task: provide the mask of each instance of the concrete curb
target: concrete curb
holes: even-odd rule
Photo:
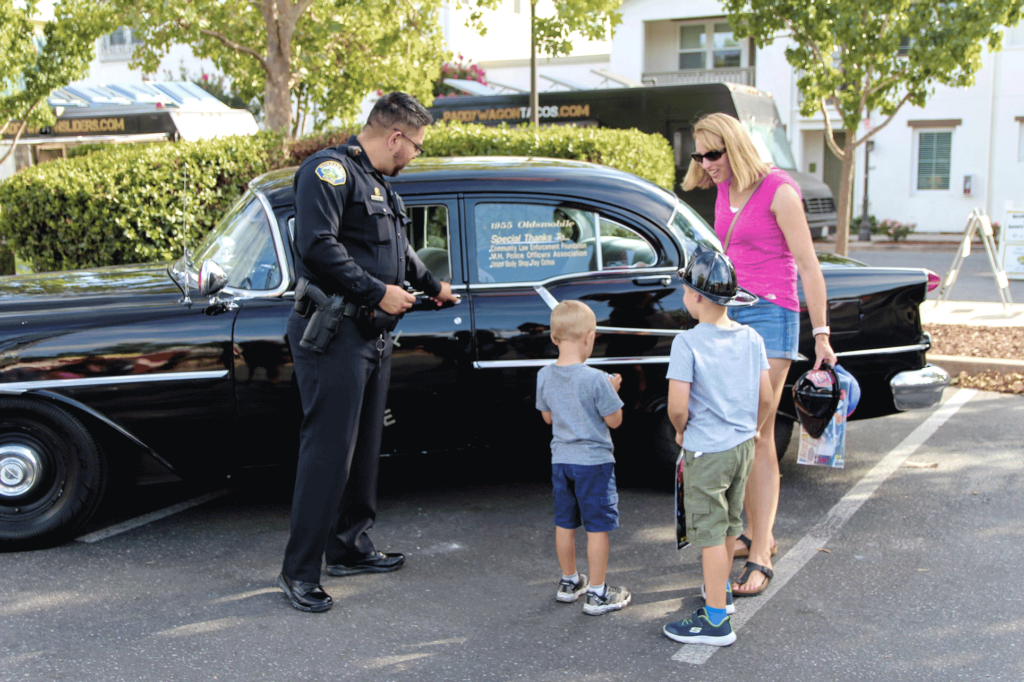
[[[948,356],[928,353],[927,361],[944,369],[953,377],[959,376],[962,371],[972,376],[987,371],[993,371],[1003,374],[1017,373],[1024,374],[1024,361],[1019,360],[988,358],[980,358],[961,356]]]

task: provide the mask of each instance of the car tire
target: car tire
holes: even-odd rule
[[[8,546],[51,546],[68,540],[89,520],[99,505],[107,484],[107,465],[102,452],[81,422],[65,410],[45,402],[23,398],[0,398],[0,542]]]
[[[786,417],[780,415],[776,415],[775,421],[774,438],[778,461],[782,460],[789,446],[794,430],[794,421]]]

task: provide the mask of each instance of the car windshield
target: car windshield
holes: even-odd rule
[[[676,210],[669,223],[669,229],[684,246],[687,260],[694,251],[698,245],[718,251],[722,250],[721,243],[710,226],[692,209],[682,201],[678,201]]]
[[[193,262],[198,265],[209,258],[222,267],[227,277],[227,286],[238,289],[271,291],[281,284],[282,276],[268,218],[259,200],[250,192],[246,192],[226,214],[199,246]]]
[[[762,160],[785,170],[796,170],[796,164],[789,143],[781,126],[775,125],[767,125],[760,123],[748,123],[746,127],[754,144],[757,149]]]

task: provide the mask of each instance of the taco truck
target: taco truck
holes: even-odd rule
[[[836,227],[837,215],[831,189],[823,182],[798,170],[772,95],[749,86],[732,83],[699,84],[540,92],[538,118],[543,125],[569,125],[614,128],[635,128],[646,133],[659,133],[668,140],[673,149],[676,172],[675,192],[697,211],[710,225],[714,223],[715,189],[683,192],[680,186],[695,148],[692,131],[695,120],[708,113],[723,112],[734,116],[743,123],[765,161],[785,170],[799,185],[812,237],[823,237]],[[526,123],[530,120],[529,93],[437,98],[429,109],[435,121],[456,121],[489,125]]]

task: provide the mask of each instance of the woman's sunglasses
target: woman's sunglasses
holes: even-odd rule
[[[722,149],[709,151],[703,154],[697,153],[691,154],[691,158],[698,164],[702,163],[704,159],[711,161],[718,161],[727,150],[723,147]]]

